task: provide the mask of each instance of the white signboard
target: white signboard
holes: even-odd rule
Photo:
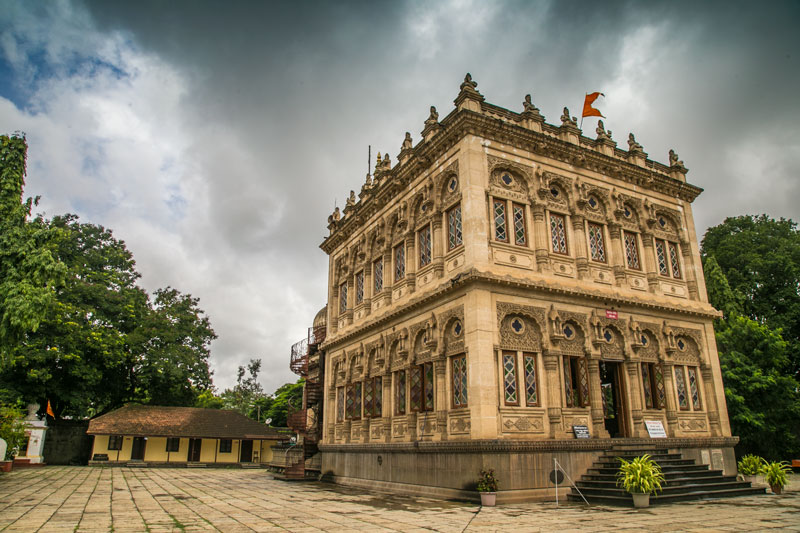
[[[668,438],[664,428],[662,423],[660,420],[652,421],[644,421],[650,438]]]

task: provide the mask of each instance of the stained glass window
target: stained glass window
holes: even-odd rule
[[[421,410],[422,404],[422,368],[419,366],[413,366],[410,370],[410,407],[412,411],[417,411]]]
[[[364,273],[365,272],[361,271],[356,274],[356,304],[359,304],[363,302],[364,294]]]
[[[493,209],[495,226],[495,239],[499,241],[508,242],[508,237],[506,221],[506,202],[504,201],[495,200]]]
[[[360,419],[362,414],[362,383],[357,381],[354,385],[354,392],[355,396],[354,401],[354,412],[353,419]]]
[[[372,379],[368,379],[364,381],[363,391],[364,411],[365,418],[371,417],[373,410],[374,384]]]
[[[589,379],[587,362],[585,358],[577,358],[578,368],[578,378],[580,398],[579,397],[581,408],[590,405],[589,387]]]
[[[395,280],[402,280],[405,276],[405,248],[404,244],[400,244],[397,248],[396,246],[394,255],[395,259]]]
[[[680,279],[681,277],[681,272],[679,262],[677,245],[675,243],[669,242],[670,259],[672,268],[672,274],[673,278]]]
[[[675,366],[675,377],[678,399],[678,404],[680,409],[684,410],[688,410],[689,408],[687,393],[686,388],[684,375],[684,371],[682,366]]]
[[[342,422],[344,419],[345,410],[344,391],[344,387],[339,387],[337,390],[337,422]]]
[[[452,177],[449,182],[448,185],[448,190],[451,192],[455,192],[458,186],[458,180],[456,177]]]
[[[434,408],[434,372],[432,363],[426,363],[423,365],[424,381],[424,411],[432,411]]]
[[[460,204],[448,211],[448,251],[460,246],[463,242],[461,211],[461,208]]]
[[[418,240],[419,244],[419,263],[420,269],[431,262],[431,231],[430,226],[426,226],[419,231],[419,236]]]
[[[593,209],[597,207],[598,205],[598,201],[592,196],[590,196],[588,200],[588,202],[589,206]]]
[[[526,243],[526,228],[524,215],[525,211],[524,206],[517,204],[512,204],[512,210],[515,240],[515,244],[524,246]]]
[[[668,276],[669,274],[667,259],[665,242],[662,240],[656,239],[655,243],[656,255],[659,271],[660,274],[664,276]]]
[[[655,401],[656,399],[655,407],[659,409],[665,409],[666,405],[666,392],[664,384],[663,373],[661,365],[657,364],[653,364],[651,369],[651,373],[654,378],[655,388]]]
[[[637,239],[636,234],[625,232],[623,232],[624,236],[624,243],[628,268],[640,270],[641,268],[640,264]]]
[[[346,418],[349,420],[354,418],[355,410],[355,385],[351,384],[347,386],[346,397]]]
[[[643,388],[645,400],[645,404],[646,408],[653,408],[653,397],[651,387],[651,380],[649,367],[649,363],[642,363],[641,367]]]
[[[589,405],[589,380],[587,364],[585,358],[571,357],[564,356],[564,375],[566,402],[568,407],[584,407]]]
[[[576,392],[573,386],[571,366],[569,357],[564,357],[564,375],[565,393],[566,407],[574,407],[577,403],[574,393]]]
[[[503,174],[501,178],[501,179],[506,186],[510,186],[513,182],[513,178],[508,174]]]
[[[536,373],[536,360],[534,355],[530,354],[523,354],[526,401],[526,406],[539,406]]]
[[[395,413],[398,415],[404,415],[406,411],[406,370],[401,370],[395,373]]]
[[[604,239],[602,226],[597,224],[589,223],[588,227],[589,243],[591,258],[593,261],[602,262],[606,262]]]
[[[345,313],[347,309],[347,282],[341,284],[339,290],[339,308],[340,314]]]
[[[567,243],[565,217],[562,215],[550,214],[551,230],[551,237],[553,249],[553,252],[561,254],[567,254]]]
[[[383,288],[383,259],[381,258],[373,263],[374,289],[375,294],[379,293]]]
[[[374,378],[373,393],[372,416],[378,418],[382,417],[382,378],[379,376]]]
[[[506,405],[519,405],[519,398],[517,378],[516,359],[516,352],[502,352],[503,372],[504,400]]]
[[[689,384],[693,407],[694,410],[700,410],[701,408],[700,398],[698,386],[696,368],[694,367],[687,367]]]
[[[456,408],[466,407],[468,403],[467,386],[467,374],[466,357],[463,355],[452,358],[452,365],[453,399],[453,407]]]

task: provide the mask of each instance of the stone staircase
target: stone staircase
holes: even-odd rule
[[[680,453],[669,453],[665,450],[641,449],[612,449],[601,456],[576,484],[581,493],[590,503],[625,506],[633,506],[632,496],[616,485],[616,474],[619,469],[619,457],[629,460],[647,453],[661,468],[666,481],[657,495],[651,495],[650,504],[653,505],[683,501],[765,494],[765,488],[753,488],[749,482],[737,481],[736,476],[724,476],[721,470],[711,470],[708,465],[698,464],[692,459],[683,459]],[[574,488],[568,496],[570,501],[583,501]]]

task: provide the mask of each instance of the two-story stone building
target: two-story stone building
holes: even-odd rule
[[[555,457],[575,476],[579,476],[599,453],[621,443],[668,447],[735,473],[730,432],[712,323],[718,313],[708,304],[691,205],[702,189],[686,183],[686,167],[671,150],[668,165],[651,161],[631,133],[626,150],[620,149],[600,121],[595,139],[584,137],[565,107],[560,126],[548,124],[527,95],[520,114],[485,102],[468,74],[455,101],[455,109],[440,121],[433,107],[416,147],[407,132],[396,165],[381,157],[357,196],[352,191],[345,208],[329,217],[330,234],[320,247],[330,256],[326,338],[323,348],[322,471],[342,483],[456,497],[468,494],[481,468],[495,468],[506,499],[542,497],[552,490],[548,477]],[[645,422],[660,422],[668,438],[651,440]],[[572,427],[588,426],[590,439],[577,439]]]

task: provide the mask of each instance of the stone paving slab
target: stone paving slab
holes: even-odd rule
[[[474,504],[360,491],[329,484],[280,482],[262,470],[161,468],[55,467],[21,469],[0,475],[0,531],[57,532],[221,531],[226,532],[272,531],[313,532],[436,532],[451,533],[505,531],[517,533],[556,531],[701,531],[710,532],[783,530],[800,532],[800,480],[794,478],[784,494],[679,503],[640,510],[598,506],[592,507],[562,502],[557,509],[554,502],[511,504],[486,509]]]

